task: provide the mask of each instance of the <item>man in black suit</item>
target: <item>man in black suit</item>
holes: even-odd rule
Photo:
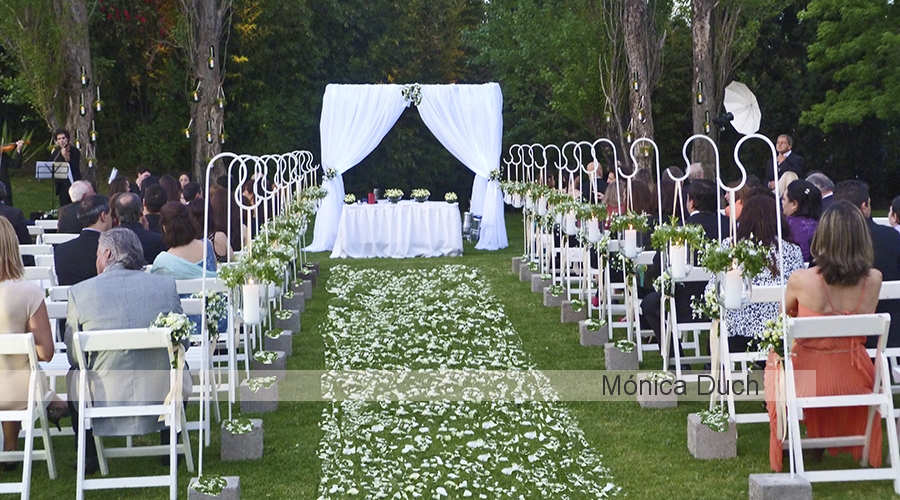
[[[789,135],[783,134],[777,138],[776,145],[778,169],[778,175],[776,179],[771,168],[767,168],[766,177],[769,189],[774,189],[776,181],[787,171],[792,171],[796,173],[799,178],[804,178],[805,162],[804,158],[792,152],[792,148],[793,140]]]
[[[142,209],[142,204],[140,199],[135,193],[124,193],[116,200],[115,207],[116,213],[119,220],[119,227],[123,227],[129,229],[137,235],[143,249],[144,260],[148,263],[152,263],[158,254],[167,249],[160,234],[145,229],[141,221]]]
[[[57,129],[54,133],[54,137],[57,147],[51,154],[51,162],[65,162],[69,164],[69,178],[65,180],[56,180],[56,191],[59,201],[59,206],[63,206],[72,202],[68,193],[68,189],[73,182],[81,179],[80,165],[81,155],[80,151],[72,144],[69,132],[64,129]]]
[[[724,232],[728,227],[728,219],[716,213],[718,193],[715,182],[705,179],[694,179],[687,188],[687,202],[686,206],[688,214],[685,224],[695,224],[703,227],[706,238],[717,241],[720,222]],[[706,282],[685,282],[675,286],[675,309],[678,322],[689,322],[693,320],[691,302],[693,297],[703,295]],[[659,292],[653,291],[642,300],[641,309],[644,318],[656,335],[657,340],[660,340],[660,306],[661,296]],[[649,267],[645,275],[645,280],[653,280],[661,274],[661,261],[659,251],[654,258],[654,264]],[[670,358],[674,357],[674,349],[670,343]]]
[[[822,195],[822,210],[823,212],[834,202],[834,192],[835,186],[832,180],[824,174],[820,172],[813,172],[805,179],[809,182],[816,186],[820,191]]]
[[[834,192],[835,201],[846,200],[859,207],[866,218],[872,240],[874,252],[874,258],[873,267],[882,272],[883,281],[891,281],[900,280],[900,234],[893,227],[877,224],[871,217],[871,203],[868,185],[862,181],[853,179],[839,182],[835,187]],[[885,312],[890,314],[892,318],[888,340],[888,347],[895,347],[900,346],[900,300],[883,300],[878,302],[877,313]],[[875,347],[876,337],[868,337],[867,344],[871,347]]]
[[[153,184],[143,189],[143,200],[144,216],[148,223],[148,229],[153,232],[161,234],[160,219],[160,210],[167,200],[167,195],[165,189],[158,184]]]
[[[68,191],[70,197],[73,202],[59,207],[58,218],[58,225],[57,232],[62,233],[79,234],[84,227],[78,217],[78,213],[81,201],[84,197],[96,194],[95,193],[92,186],[89,182],[82,180],[74,182]]]
[[[5,183],[0,182],[0,215],[8,219],[12,225],[16,233],[19,244],[31,244],[32,242],[23,213],[20,209],[7,205],[2,201],[8,193]],[[34,257],[30,256],[22,256],[23,264],[27,266],[34,266]]]
[[[64,285],[74,285],[97,275],[96,262],[97,251],[100,234],[112,228],[112,219],[107,198],[101,195],[92,195],[84,197],[79,206],[79,219],[85,226],[78,237],[70,241],[54,246],[54,262],[59,284]]]
[[[19,139],[16,143],[15,152],[11,161],[6,156],[0,153],[0,180],[6,187],[6,194],[2,197],[0,197],[0,201],[11,207],[13,206],[13,201],[9,173],[9,169],[18,169],[22,167],[22,151],[24,147],[24,141]]]

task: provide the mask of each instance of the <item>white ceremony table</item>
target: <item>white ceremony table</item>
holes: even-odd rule
[[[420,203],[406,200],[394,204],[388,203],[352,205],[344,205],[331,258],[355,258],[388,257],[393,258],[455,256],[462,255],[461,219],[457,203],[435,202]]]

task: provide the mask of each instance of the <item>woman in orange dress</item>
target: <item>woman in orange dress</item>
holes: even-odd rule
[[[828,316],[873,313],[877,305],[882,281],[881,272],[873,268],[873,249],[865,218],[860,210],[847,201],[837,201],[823,214],[811,244],[811,252],[817,267],[795,271],[788,280],[785,297],[787,314],[794,317]],[[874,364],[866,352],[864,336],[838,338],[798,339],[791,350],[795,373],[802,371],[815,371],[815,377],[796,377],[797,397],[861,394],[872,391],[874,380]],[[804,409],[804,419],[808,438],[865,435],[868,407],[845,407],[838,408]],[[782,471],[782,444],[775,425],[775,407],[771,384],[767,383],[766,394],[770,419],[770,466],[775,471]],[[877,413],[872,433],[868,461],[872,467],[880,467],[882,460],[882,437],[881,418]],[[849,452],[858,460],[862,457],[863,446],[828,449],[830,453]],[[766,369],[766,383],[770,382],[775,368],[776,358],[771,354]]]

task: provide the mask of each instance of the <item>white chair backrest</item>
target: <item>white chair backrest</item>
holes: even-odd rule
[[[49,289],[49,299],[53,301],[57,301],[66,302],[68,299],[68,295],[69,285],[57,285]]]
[[[683,278],[674,279],[674,281],[679,282],[708,282],[712,278],[713,274],[709,271],[703,267],[695,266],[688,275]]]
[[[883,300],[900,299],[900,281],[886,281],[882,283],[882,284],[879,296],[879,300]]]
[[[51,245],[43,244],[32,244],[28,245],[19,245],[19,250],[21,255],[53,255],[53,248]]]
[[[52,267],[55,265],[54,256],[52,255],[35,255],[34,258],[35,262],[35,266],[44,267]]]
[[[38,226],[27,226],[27,229],[30,236],[40,236],[43,234],[44,230],[42,227]]]
[[[877,224],[886,226],[891,227],[891,225],[888,217],[873,217],[873,221]]]
[[[866,335],[870,336],[877,335],[881,338],[886,339],[890,324],[890,315],[886,313],[876,314],[848,315],[789,318],[788,323],[788,339],[847,337]],[[789,340],[788,345],[792,344]]]
[[[199,298],[181,298],[180,300],[182,308],[184,314],[189,315],[202,315],[202,300]],[[199,331],[200,326],[201,325],[197,325]]]
[[[74,334],[75,344],[80,347],[79,363],[84,362],[80,355],[84,352],[91,352],[167,348],[170,344],[170,330],[166,328],[140,328],[136,329],[126,329],[91,331],[79,331]]]
[[[24,268],[23,279],[31,281],[42,281],[46,280],[50,282],[47,287],[51,286],[55,284],[55,274],[53,271],[52,267],[46,266],[29,266]]]
[[[72,233],[50,233],[42,235],[42,240],[43,244],[48,245],[55,245],[67,242],[77,238],[80,234]]]
[[[34,225],[44,228],[44,230],[58,230],[58,220],[36,220]]]
[[[47,310],[48,316],[50,320],[59,319],[66,319],[67,315],[68,306],[68,302],[63,302],[46,299],[45,303]]]
[[[203,288],[203,278],[198,278],[196,279],[188,279],[176,280],[176,286],[179,294],[200,292]],[[207,278],[206,281],[207,290],[213,292],[226,292],[227,290],[222,281],[215,278]]]
[[[752,288],[751,303],[780,302],[782,297],[781,292],[781,287],[777,285],[771,285],[769,286],[753,286]]]
[[[652,265],[656,252],[657,251],[652,250],[644,251],[634,259],[636,265]]]
[[[32,332],[26,333],[4,334],[0,343],[0,355],[27,355],[29,358],[29,362],[32,369],[36,369],[37,365],[37,358],[34,341]]]

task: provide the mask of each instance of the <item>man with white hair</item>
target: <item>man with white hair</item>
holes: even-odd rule
[[[82,223],[78,218],[78,211],[81,200],[86,196],[95,195],[93,187],[89,182],[83,180],[79,180],[74,182],[67,192],[73,202],[59,208],[57,233],[68,233],[75,234],[80,233],[84,227]]]
[[[822,195],[822,211],[826,210],[834,200],[833,195],[835,186],[832,180],[824,174],[820,172],[814,172],[807,177],[806,180],[816,186],[820,191]]]
[[[689,178],[688,182],[698,179],[702,179],[705,178],[704,171],[703,167],[701,163],[692,163],[689,167],[688,174]]]

